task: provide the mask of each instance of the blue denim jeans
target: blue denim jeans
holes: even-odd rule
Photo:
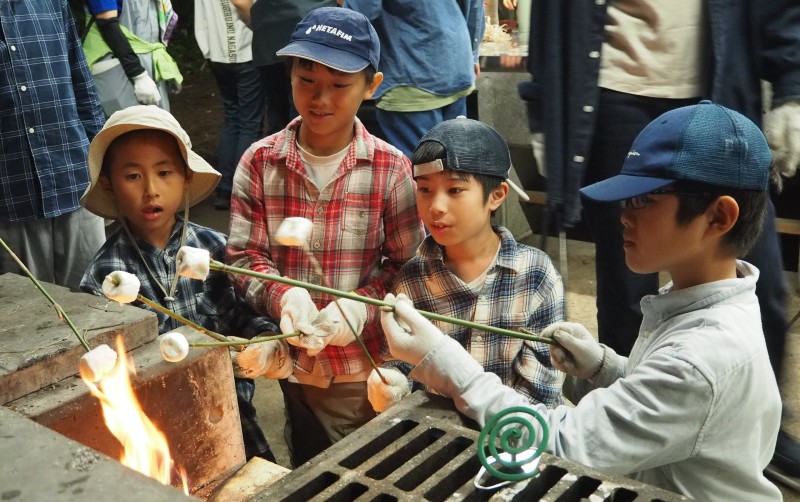
[[[265,94],[257,68],[251,62],[241,63],[224,63],[210,62],[210,68],[215,78],[223,101],[224,111],[224,118],[217,151],[217,167],[222,176],[217,189],[226,193],[231,191],[233,174],[243,153],[250,145],[261,137],[265,110]]]
[[[410,158],[414,149],[419,141],[432,127],[445,120],[453,119],[460,115],[467,116],[466,97],[462,97],[453,103],[444,107],[428,111],[412,112],[398,112],[383,110],[379,108],[376,111],[377,120],[388,142],[400,150]]]
[[[593,202],[584,198],[583,212],[596,245],[597,313],[599,339],[620,354],[628,356],[638,335],[642,317],[639,302],[643,296],[658,293],[658,274],[638,274],[629,270],[625,262],[619,204]],[[601,90],[596,129],[584,186],[618,174],[634,139],[643,128],[662,113],[680,106],[696,104],[700,99],[677,100],[642,97],[606,90]],[[775,207],[770,201],[763,231],[755,245],[744,259],[761,270],[756,291],[760,304],[764,333],[771,363],[777,376],[780,371],[788,327],[785,308],[787,294],[778,235],[775,228]]]

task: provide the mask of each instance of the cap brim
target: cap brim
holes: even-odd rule
[[[645,194],[664,187],[676,181],[674,179],[643,177],[621,174],[580,189],[580,192],[589,199],[601,202],[609,202],[618,201]]]
[[[346,73],[355,73],[360,71],[368,66],[370,62],[361,57],[346,51],[335,49],[325,45],[307,41],[297,41],[289,44],[275,53],[279,56],[293,56],[311,60],[324,65]]]
[[[114,201],[110,194],[99,185],[98,181],[107,149],[114,140],[121,135],[131,131],[148,129],[166,132],[175,137],[182,155],[188,166],[193,172],[192,182],[187,187],[185,196],[188,205],[192,206],[206,198],[215,189],[222,175],[217,171],[200,156],[187,147],[171,130],[156,126],[127,123],[121,123],[104,129],[97,134],[90,145],[88,159],[90,174],[90,185],[82,197],[81,202],[84,207],[96,215],[109,219],[115,219],[119,217]]]

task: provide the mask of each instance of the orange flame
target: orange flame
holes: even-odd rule
[[[124,450],[119,462],[164,484],[171,485],[173,464],[166,438],[163,432],[156,427],[144,413],[133,390],[129,375],[135,375],[135,367],[132,360],[128,357],[121,336],[116,341],[118,358],[115,365],[97,384],[84,380],[93,395],[100,400],[106,425],[110,431],[122,445]],[[181,471],[180,475],[185,494],[189,492],[185,476]]]

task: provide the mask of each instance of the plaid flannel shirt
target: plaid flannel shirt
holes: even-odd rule
[[[488,271],[485,282],[479,291],[472,289],[444,266],[442,248],[428,235],[415,256],[401,270],[395,287],[396,293],[404,293],[412,299],[415,307],[422,310],[510,330],[526,328],[537,333],[550,324],[564,319],[564,295],[562,279],[546,254],[538,249],[518,243],[507,229],[495,225],[494,230],[502,238],[496,264]],[[443,333],[459,342],[486,371],[497,374],[502,382],[528,398],[532,402],[540,402],[551,408],[562,403],[560,374],[551,364],[547,345],[471,329],[439,321],[432,321]],[[387,361],[386,366],[395,367],[408,374],[410,366]],[[381,352],[384,360],[392,359],[385,344]]]
[[[401,266],[412,257],[424,234],[415,206],[415,188],[409,160],[395,148],[368,133],[359,120],[355,119],[355,135],[348,152],[331,179],[321,191],[315,186],[302,163],[296,144],[296,134],[302,118],[298,117],[283,130],[253,144],[243,155],[234,178],[231,206],[231,229],[227,249],[228,264],[260,272],[280,275],[315,284],[323,284],[302,248],[279,246],[274,238],[279,225],[288,217],[304,217],[314,222],[309,248],[321,265],[325,278],[333,288],[380,299],[389,291]],[[323,376],[354,375],[369,371],[370,364],[357,342],[343,347],[328,346],[314,358],[295,346],[290,346],[296,371],[311,372],[316,361]],[[280,299],[291,286],[240,275],[235,281],[236,288],[256,310],[276,319],[280,317]],[[361,335],[371,354],[376,357],[383,338],[377,307],[367,306],[367,320]],[[331,296],[309,291],[318,308],[322,308],[332,300]]]
[[[227,274],[212,270],[204,281],[179,276],[173,302],[165,302],[163,293],[151,277],[125,232],[120,230],[110,237],[95,256],[92,265],[85,273],[81,282],[81,290],[102,296],[102,283],[106,276],[117,269],[137,275],[141,283],[140,294],[146,298],[158,303],[207,329],[223,334],[251,338],[264,331],[279,332],[277,325],[268,318],[258,314],[250,308],[242,298],[237,296]],[[153,273],[168,292],[176,271],[175,258],[180,247],[183,220],[179,218],[167,245],[163,250],[137,239],[136,243]],[[216,231],[190,222],[185,245],[209,250],[212,259],[224,261],[225,236]],[[182,326],[180,322],[137,301],[132,305],[157,312],[160,333],[164,333]]]
[[[80,198],[89,184],[87,161],[89,142],[102,127],[105,119],[80,43],[67,0],[0,0],[0,174],[0,190],[4,195],[0,201],[0,218],[7,221],[54,217],[80,209]]]
[[[93,264],[85,273],[80,285],[84,291],[102,296],[102,282],[107,275],[118,269],[136,275],[141,283],[140,294],[146,298],[156,302],[207,329],[223,334],[251,338],[262,332],[279,332],[278,326],[268,318],[259,315],[250,308],[242,298],[236,295],[229,278],[225,273],[212,270],[204,282],[179,276],[173,302],[165,302],[163,293],[153,280],[126,233],[121,229],[110,237],[94,257]],[[269,458],[272,454],[266,438],[256,420],[256,412],[252,402],[255,385],[252,379],[236,378],[235,383],[246,456],[260,455]],[[179,217],[164,251],[138,239],[136,243],[152,272],[168,292],[176,271],[175,258],[180,247],[183,219]],[[189,222],[185,245],[208,250],[212,259],[223,261],[226,237],[217,231]],[[159,330],[162,334],[180,327],[182,323],[135,300],[132,305],[155,312],[158,316]]]

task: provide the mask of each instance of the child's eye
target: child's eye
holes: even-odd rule
[[[453,187],[449,189],[449,192],[454,194],[458,194],[464,191],[466,189],[459,187]]]
[[[342,89],[346,88],[350,86],[350,84],[337,84],[339,83],[335,84],[334,83],[334,87],[338,89]]]
[[[141,178],[141,175],[138,173],[130,173],[125,175],[125,179],[127,180],[131,180],[132,181]]]
[[[301,82],[306,83],[313,83],[313,80],[309,78],[301,76],[298,76],[298,78]]]
[[[171,175],[173,171],[171,170],[163,170],[159,172],[159,176],[164,177]]]
[[[418,186],[417,191],[421,193],[427,193],[430,191],[429,188],[425,187]]]

